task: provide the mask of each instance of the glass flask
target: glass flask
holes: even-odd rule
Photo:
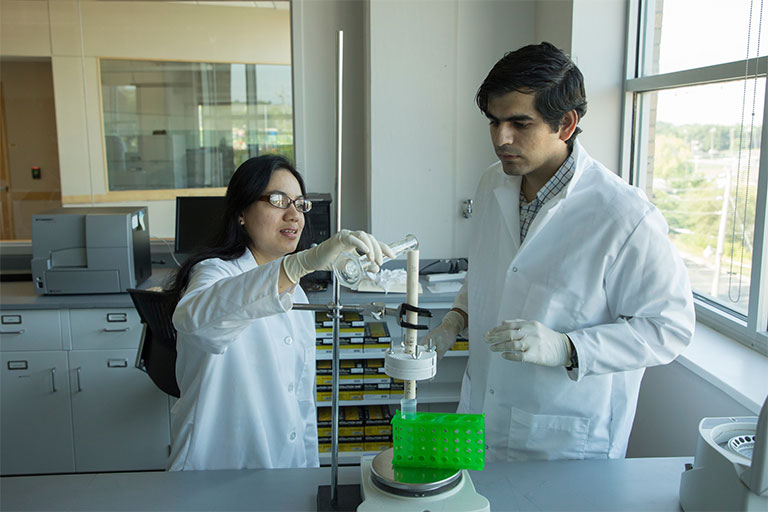
[[[356,252],[352,253],[346,252],[342,252],[336,259],[333,265],[334,272],[341,285],[350,288],[355,288],[366,275],[371,262],[366,255],[361,255]],[[401,240],[388,245],[396,257],[407,251],[418,249],[419,243],[417,238],[413,234],[408,234]],[[389,261],[392,259],[384,255],[383,262]]]

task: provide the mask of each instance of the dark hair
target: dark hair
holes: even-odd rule
[[[558,130],[564,115],[571,110],[575,110],[580,120],[586,114],[587,106],[583,75],[575,64],[564,52],[547,41],[537,45],[529,45],[505,54],[493,67],[479,88],[476,97],[476,103],[482,112],[488,116],[487,110],[489,98],[506,94],[513,91],[528,94],[533,93],[535,97],[535,108],[554,131]],[[576,137],[582,130],[577,126],[567,143],[571,148]]]
[[[226,192],[225,211],[212,246],[200,250],[191,255],[169,279],[167,289],[173,293],[178,301],[189,282],[193,266],[201,261],[211,258],[219,258],[223,260],[232,260],[241,256],[251,242],[251,238],[240,223],[240,217],[246,209],[263,195],[274,172],[281,169],[289,171],[298,181],[302,195],[306,195],[305,185],[301,176],[285,157],[278,155],[264,155],[248,159],[240,165],[230,179]],[[296,251],[309,247],[310,228],[308,220],[305,216],[305,225]]]

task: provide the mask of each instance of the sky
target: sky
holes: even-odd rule
[[[664,0],[659,69],[660,74],[684,69],[753,58],[768,53],[768,0]],[[701,86],[659,93],[658,120],[678,124],[700,123],[737,124],[741,123],[742,105],[746,107],[745,122],[749,124],[752,111],[754,84],[750,79],[744,103],[744,82]],[[765,88],[765,79],[758,79],[755,106],[755,123],[762,123]],[[751,30],[749,21],[750,5],[752,9]],[[749,41],[749,55],[746,49]],[[763,27],[758,23],[761,18]]]

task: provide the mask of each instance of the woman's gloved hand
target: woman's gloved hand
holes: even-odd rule
[[[536,321],[528,321],[518,320],[503,321],[501,325],[490,330],[484,336],[485,342],[490,344],[490,350],[494,352],[500,352],[503,358],[514,361],[525,362],[554,367],[569,365],[571,354],[571,342],[567,335],[553,330]]]
[[[390,258],[396,257],[387,245],[379,242],[370,234],[360,231],[341,230],[327,240],[312,248],[293,254],[286,255],[283,259],[283,268],[287,276],[293,283],[297,283],[302,276],[318,270],[331,270],[334,262],[340,253],[357,251],[366,255],[371,262],[370,271],[375,273],[382,264],[384,255]]]
[[[438,360],[442,359],[445,354],[454,344],[458,335],[465,328],[463,316],[455,310],[451,310],[444,316],[440,325],[428,333],[425,340],[428,344],[431,341],[436,347]]]

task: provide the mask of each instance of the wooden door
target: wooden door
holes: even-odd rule
[[[3,85],[0,81],[0,240],[7,240],[14,239],[13,218],[13,211],[11,202],[10,183],[10,178],[8,160],[8,155],[7,134],[6,130]]]

